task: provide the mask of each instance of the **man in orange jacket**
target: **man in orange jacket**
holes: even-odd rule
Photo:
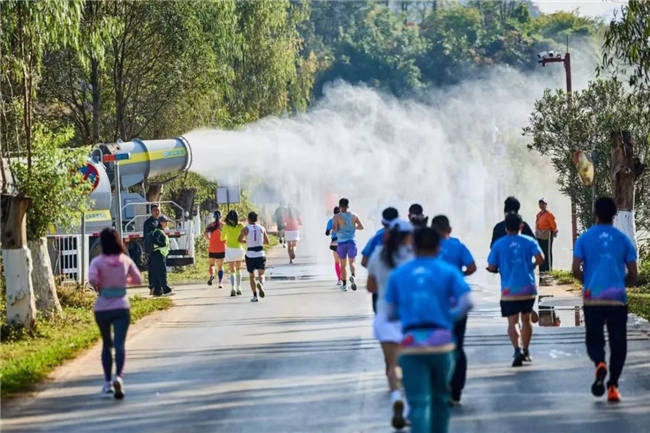
[[[545,260],[540,266],[540,273],[549,272],[552,268],[552,259],[553,261],[552,248],[553,241],[558,232],[555,215],[551,212],[547,210],[548,203],[545,198],[541,198],[538,203],[539,205],[540,211],[536,216],[535,236],[544,254]]]

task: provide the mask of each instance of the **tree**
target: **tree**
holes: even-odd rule
[[[639,156],[642,162],[650,162],[650,145],[648,141],[650,130],[650,125],[639,106],[650,103],[650,98],[647,94],[636,96],[632,102],[628,101],[628,96],[620,82],[599,80],[590,83],[587,89],[573,93],[570,105],[564,91],[558,90],[554,91],[546,90],[543,98],[535,102],[535,110],[531,115],[529,124],[523,133],[533,138],[528,148],[550,157],[558,176],[557,180],[562,192],[573,199],[577,206],[580,226],[586,230],[593,222],[591,190],[581,184],[572,160],[573,155],[577,150],[590,151],[595,148],[598,156],[595,166],[596,195],[611,195],[611,135],[613,131],[626,130],[630,131],[638,146]],[[646,173],[637,180],[637,206],[636,223],[640,231],[648,230],[650,226],[650,177]]]
[[[27,215],[27,237],[32,255],[33,267],[32,276],[37,309],[41,312],[51,315],[61,311],[53,276],[47,244],[46,235],[50,227],[72,228],[79,223],[82,212],[89,210],[89,202],[87,197],[91,190],[89,182],[84,181],[79,168],[86,164],[88,156],[88,148],[65,149],[73,135],[73,128],[54,133],[39,124],[33,128],[33,152],[35,156],[32,161],[31,173],[25,159],[13,159],[10,164],[17,190],[32,198],[30,211]]]
[[[628,78],[629,84],[639,91],[649,91],[650,80],[650,2],[639,0],[630,0],[627,4],[622,6],[620,18],[617,13],[605,33],[605,41],[602,48],[602,63],[598,69],[599,73],[613,68],[614,78],[620,73],[626,74],[628,67],[632,70]]]

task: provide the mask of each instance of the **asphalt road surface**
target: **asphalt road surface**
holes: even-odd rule
[[[269,260],[271,278],[267,283],[267,297],[252,305],[248,290],[243,297],[229,298],[229,290],[201,285],[178,287],[175,307],[135,326],[127,343],[126,397],[122,402],[99,397],[102,381],[98,347],[57,371],[57,380],[33,398],[2,405],[3,432],[201,432],[255,433],[264,432],[391,432],[389,398],[380,348],[372,337],[370,297],[361,283],[359,292],[340,292],[332,280],[332,265],[299,256],[296,265],[289,266],[284,257]],[[466,349],[469,360],[469,376],[461,407],[454,409],[451,431],[461,433],[574,433],[650,433],[650,340],[639,328],[629,328],[629,354],[621,382],[622,402],[614,406],[589,395],[593,369],[583,346],[584,328],[569,325],[556,328],[536,328],[531,352],[534,364],[517,370],[510,367],[512,353],[503,319],[499,317],[497,279],[480,271],[472,280],[477,307],[470,317]],[[359,280],[365,281],[365,275],[359,271]]]

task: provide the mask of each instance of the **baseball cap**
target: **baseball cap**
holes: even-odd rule
[[[160,223],[164,222],[168,222],[169,220],[166,216],[162,215],[161,214],[158,218],[158,222]]]
[[[389,229],[392,230],[397,229],[399,232],[410,233],[414,231],[414,227],[412,223],[406,220],[399,218],[394,220],[390,223]]]
[[[542,197],[542,198],[539,199],[539,202],[544,202],[542,203],[548,204],[548,203],[547,199]]]

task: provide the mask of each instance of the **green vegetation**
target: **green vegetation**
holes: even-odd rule
[[[100,337],[94,318],[92,306],[95,299],[95,293],[78,289],[59,288],[59,296],[63,309],[63,313],[50,321],[39,319],[34,330],[30,332],[13,330],[5,325],[6,320],[4,295],[0,306],[2,314],[2,330],[0,378],[2,382],[1,393],[2,397],[28,390],[34,385],[45,378],[54,369],[96,343]],[[131,311],[132,323],[153,312],[170,308],[173,302],[168,298],[147,299],[137,296],[131,298]]]

